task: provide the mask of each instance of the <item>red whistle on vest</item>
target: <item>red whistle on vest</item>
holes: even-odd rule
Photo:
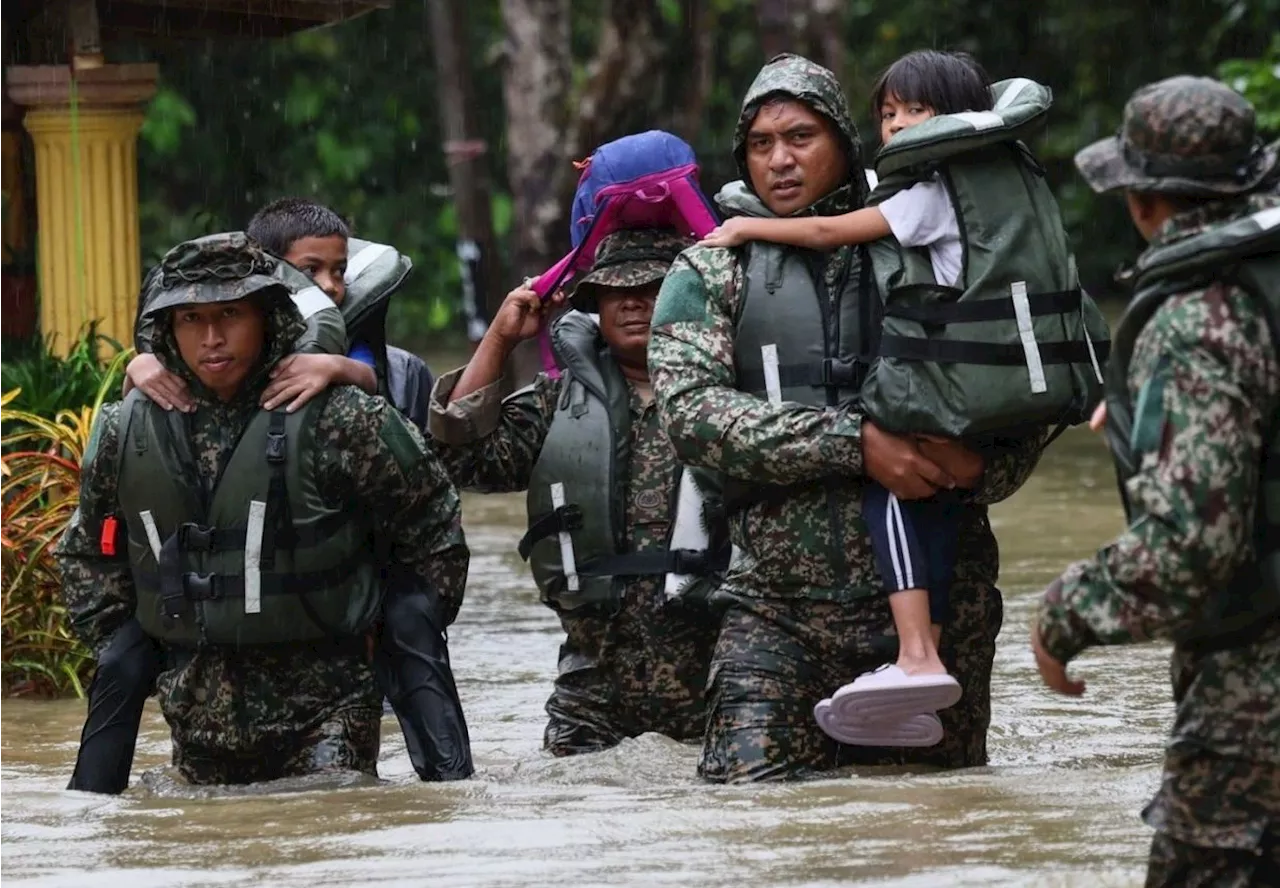
[[[106,556],[117,556],[118,519],[114,516],[110,516],[103,520],[100,544],[101,553]]]

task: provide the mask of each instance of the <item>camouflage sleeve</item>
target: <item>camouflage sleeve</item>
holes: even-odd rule
[[[459,487],[487,493],[525,490],[552,421],[561,382],[540,373],[533,383],[503,399],[500,394],[505,388],[505,379],[495,382],[451,403],[447,401],[462,372],[460,368],[437,379],[432,392],[428,427],[437,450],[451,477]]]
[[[134,614],[136,606],[135,590],[125,545],[119,545],[115,557],[102,554],[101,537],[104,519],[117,514],[119,509],[116,466],[119,443],[119,422],[121,403],[103,404],[94,426],[81,468],[79,504],[55,549],[55,556],[61,575],[62,585],[61,594],[75,632],[94,652],[100,652],[116,630]]]
[[[447,606],[447,623],[452,621],[462,603],[469,564],[469,552],[462,530],[460,500],[444,469],[421,435],[385,399],[369,396],[351,386],[333,388],[329,401],[316,426],[318,473],[324,491],[331,491],[336,502],[346,503],[372,517],[375,534],[388,543],[390,564],[406,566],[439,594]]]
[[[998,446],[989,449],[981,482],[977,488],[965,494],[964,499],[978,505],[990,505],[1011,497],[1028,479],[1036,467],[1053,430],[1046,428],[1038,434],[1006,443],[1000,442]]]
[[[861,414],[789,403],[776,405],[737,389],[734,355],[737,261],[729,250],[694,247],[679,256],[665,279],[654,312],[648,362],[661,419],[681,463],[718,470],[734,477],[769,483],[793,483],[832,474],[858,475],[862,472]]]
[[[1038,620],[1046,649],[1063,663],[1093,644],[1119,644],[1177,636],[1201,620],[1206,602],[1227,585],[1251,551],[1265,423],[1277,408],[1277,369],[1267,330],[1243,296],[1233,301],[1227,288],[1218,287],[1173,299],[1156,313],[1137,345],[1129,383],[1139,382],[1131,441],[1140,467],[1125,489],[1138,516],[1122,536],[1092,559],[1072,565],[1045,593]],[[1150,371],[1138,374],[1140,363]]]

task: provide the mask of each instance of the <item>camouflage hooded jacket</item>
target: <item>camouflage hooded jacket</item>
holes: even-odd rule
[[[1280,412],[1280,362],[1264,315],[1256,300],[1239,287],[1216,281],[1207,287],[1176,294],[1155,311],[1137,339],[1127,379],[1135,410],[1133,439],[1145,438],[1136,474],[1128,481],[1127,494],[1146,514],[1091,560],[1075,563],[1047,589],[1039,616],[1040,633],[1047,651],[1064,664],[1089,647],[1170,638],[1201,620],[1204,604],[1221,591],[1251,556],[1265,431]],[[1269,764],[1273,783],[1280,774],[1280,625],[1241,647],[1203,654],[1175,646],[1171,666],[1177,715],[1169,751]],[[1276,196],[1255,195],[1242,200],[1225,201],[1170,219],[1153,240],[1153,248],[1169,244],[1233,217],[1280,205]],[[1280,786],[1272,786],[1272,816],[1280,819]]]
[[[329,495],[373,516],[376,533],[391,541],[389,560],[413,572],[440,594],[451,621],[461,603],[469,558],[463,535],[457,493],[421,438],[384,399],[369,397],[354,387],[334,387],[316,425],[315,471]],[[231,754],[253,750],[314,729],[333,713],[356,707],[380,711],[380,698],[371,669],[362,653],[337,654],[306,645],[283,645],[269,648],[204,647],[191,652],[168,651],[157,689],[161,708],[172,729],[174,743]],[[63,596],[77,633],[98,652],[135,611],[135,590],[126,552],[112,558],[101,553],[99,538],[103,520],[118,510],[116,466],[119,443],[120,403],[102,407],[82,469],[79,507],[56,550],[63,577]],[[186,379],[198,408],[185,417],[202,482],[211,491],[257,406],[271,367],[289,352],[304,323],[293,304],[278,289],[268,301],[267,346],[262,363],[232,401],[222,402],[203,386],[180,358],[168,312],[158,318],[156,354],[166,367]],[[211,284],[190,284],[192,301]]]
[[[665,280],[654,313],[649,365],[662,421],[681,461],[749,481],[777,484],[817,482],[780,501],[758,503],[734,517],[730,533],[739,552],[723,589],[755,596],[848,599],[875,593],[880,587],[869,538],[861,518],[862,472],[861,415],[854,405],[820,408],[785,402],[777,406],[739,390],[734,354],[736,326],[745,299],[744,265],[740,251],[695,246],[681,254]],[[827,70],[798,56],[782,55],[767,64],[748,91],[734,138],[734,152],[743,181],[728,186],[720,197],[721,207],[731,214],[772,215],[750,186],[745,160],[746,134],[763,100],[776,96],[797,98],[834,122],[845,138],[851,173],[848,183],[804,212],[833,215],[861,205],[867,193],[860,162],[860,143],[839,84]],[[984,478],[960,526],[961,571],[981,582],[995,583],[998,555],[984,506],[1010,495],[1025,481],[1039,457],[1040,442],[1032,440],[988,460]],[[840,281],[857,271],[861,251],[847,246],[825,255],[819,292],[832,299]]]

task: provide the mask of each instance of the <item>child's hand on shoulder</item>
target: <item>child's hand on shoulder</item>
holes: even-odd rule
[[[292,354],[282,359],[270,372],[271,381],[263,393],[260,403],[265,410],[274,410],[286,403],[286,412],[294,412],[328,387],[341,380],[342,371],[337,356],[325,354]]]
[[[195,410],[195,403],[184,380],[176,374],[166,369],[154,354],[142,353],[130,360],[126,367],[126,394],[130,385],[138,389],[164,410],[178,410],[182,412],[191,412]]]
[[[750,240],[747,231],[749,223],[745,218],[735,217],[727,220],[717,227],[710,233],[700,240],[699,245],[703,246],[728,248],[738,246]]]

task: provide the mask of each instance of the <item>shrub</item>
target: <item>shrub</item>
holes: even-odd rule
[[[96,322],[85,327],[65,358],[53,354],[48,341],[37,340],[14,359],[12,351],[6,355],[7,359],[0,368],[0,391],[21,390],[13,404],[14,409],[52,420],[65,408],[94,403],[97,393],[105,387],[116,392],[123,380],[123,362],[115,360],[124,350],[120,343],[96,331]],[[104,353],[108,356],[106,363],[99,357]]]
[[[65,530],[78,503],[80,467],[94,422],[108,393],[117,390],[120,372],[131,352],[120,352],[100,373],[100,383],[85,407],[58,410],[52,418],[11,406],[21,403],[22,389],[7,391],[0,400],[0,421],[4,426],[0,474],[2,484],[0,522],[0,679],[5,694],[49,696],[84,693],[84,682],[92,666],[92,654],[70,630],[67,612],[60,599],[60,577],[51,551]]]

